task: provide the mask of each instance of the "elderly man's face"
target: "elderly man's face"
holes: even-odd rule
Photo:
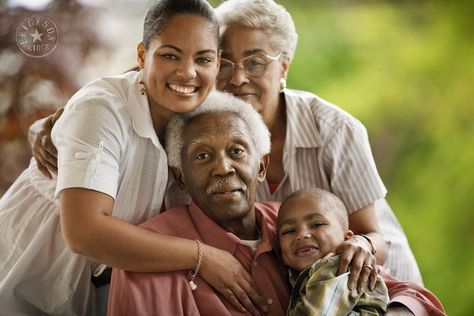
[[[220,112],[202,114],[192,119],[185,128],[184,135],[184,143],[182,155],[182,167],[183,173],[182,182],[196,204],[210,217],[215,221],[222,224],[245,217],[252,213],[258,181],[263,181],[266,167],[264,160],[259,158],[245,122],[235,114]]]

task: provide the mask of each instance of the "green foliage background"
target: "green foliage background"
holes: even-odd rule
[[[474,308],[474,214],[471,210],[474,201],[474,1],[326,1],[277,1],[284,5],[293,16],[300,38],[295,58],[291,66],[288,87],[311,91],[329,101],[342,107],[360,119],[367,127],[379,170],[389,192],[387,198],[404,228],[423,274],[425,285],[439,297],[449,315],[471,315]]]

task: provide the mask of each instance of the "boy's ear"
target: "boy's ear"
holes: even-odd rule
[[[187,192],[186,185],[185,187],[184,177],[181,170],[179,168],[175,167],[171,167],[171,171],[175,178],[176,182],[181,190]]]
[[[354,234],[351,230],[347,230],[346,232],[345,230],[344,236],[344,240],[347,240],[351,238],[351,236],[352,238]]]
[[[260,159],[259,167],[258,178],[257,177],[258,182],[263,182],[265,179],[266,173],[270,160],[269,154],[266,155]]]

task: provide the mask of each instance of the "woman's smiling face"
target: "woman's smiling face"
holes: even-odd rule
[[[202,103],[214,87],[219,65],[218,43],[215,29],[210,21],[200,16],[181,14],[169,19],[161,32],[156,35],[150,43],[146,50],[143,44],[139,44],[138,51],[139,66],[144,70],[143,80],[145,84],[150,106],[157,106],[172,112],[189,112]]]
[[[280,79],[286,76],[289,64],[288,59],[282,57],[272,61],[267,64],[265,72],[260,77],[250,77],[246,75],[242,69],[235,68],[232,77],[217,81],[217,89],[231,93],[241,98],[249,103],[263,116],[265,121],[268,119],[267,114],[273,113],[279,103]],[[222,57],[227,59],[235,63],[238,63],[245,58],[257,54],[263,54],[274,57],[283,53],[272,48],[271,41],[267,33],[262,30],[244,26],[233,25],[228,27],[222,37],[221,43],[222,53]]]

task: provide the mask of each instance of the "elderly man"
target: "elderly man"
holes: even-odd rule
[[[285,315],[289,299],[289,291],[285,270],[279,261],[274,250],[277,245],[276,228],[278,203],[267,202],[263,203],[255,202],[256,187],[265,177],[270,147],[269,133],[259,115],[246,103],[229,95],[214,91],[200,107],[189,113],[176,115],[168,124],[167,139],[167,149],[169,164],[172,168],[179,186],[190,195],[194,202],[187,206],[172,208],[148,221],[141,226],[153,232],[197,240],[196,266],[194,270],[163,273],[136,273],[114,270],[110,289],[108,315],[243,315],[230,302],[199,277],[199,267],[206,254],[201,243],[225,250],[231,253],[251,275],[259,291],[265,298],[264,310],[270,315]],[[387,272],[383,276],[389,290],[390,299],[387,315],[419,315],[444,314],[438,308],[438,299],[418,286],[393,279]]]
[[[264,180],[270,147],[269,133],[260,117],[248,104],[227,94],[215,92],[194,112],[175,116],[168,125],[167,142],[168,159],[180,187],[191,195],[193,202],[190,206],[173,208],[145,223],[141,226],[157,233],[189,238],[197,241],[196,268],[192,271],[142,274],[114,270],[109,297],[109,315],[243,315],[200,277],[198,273],[200,263],[205,255],[201,243],[230,251],[251,275],[260,293],[265,297],[266,307],[270,315],[284,315],[289,301],[289,291],[284,270],[273,250],[277,243],[275,231],[278,205],[270,203],[255,203],[256,185]]]

